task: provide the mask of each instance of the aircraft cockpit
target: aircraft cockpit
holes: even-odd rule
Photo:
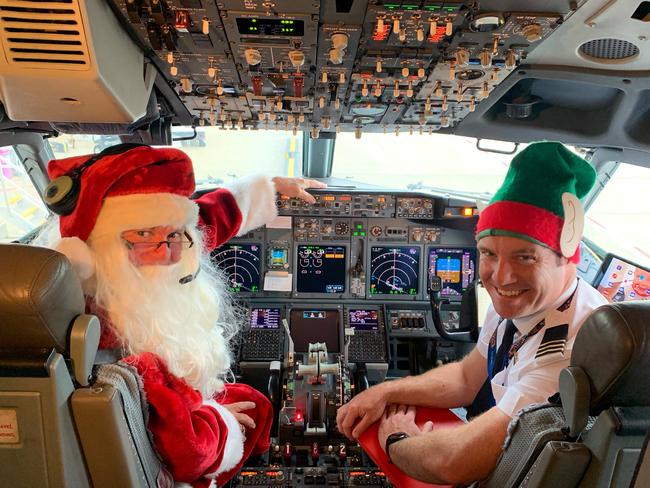
[[[316,203],[277,193],[273,220],[230,239],[208,255],[239,311],[240,329],[230,340],[232,378],[261,392],[273,406],[270,446],[267,453],[251,456],[226,487],[365,486],[378,488],[413,486],[394,480],[359,443],[348,440],[336,426],[336,410],[373,385],[420,374],[462,359],[474,348],[491,299],[478,278],[482,257],[476,243],[476,222],[507,173],[511,159],[535,141],[558,141],[589,162],[597,174],[595,187],[581,200],[586,211],[577,275],[614,305],[632,303],[632,315],[604,316],[604,322],[640,324],[650,302],[650,257],[647,194],[650,184],[649,32],[650,2],[582,0],[576,1],[319,0],[304,2],[284,0],[1,0],[0,13],[0,269],[22,276],[17,260],[31,260],[23,249],[47,242],[55,216],[44,201],[49,161],[101,152],[123,143],[182,149],[192,160],[197,197],[252,175],[314,178],[328,186],[308,190]],[[72,335],[64,330],[51,341],[29,331],[23,344],[11,300],[0,297],[0,317],[11,317],[0,342],[0,469],[13,469],[12,486],[108,486],[111,477],[126,486],[163,486],[171,480],[151,478],[159,464],[155,455],[115,456],[113,474],[106,467],[110,442],[83,446],[93,429],[125,439],[138,436],[109,421],[101,429],[82,415],[33,431],[18,399],[19,378],[34,373],[15,351],[49,349],[66,358],[55,374],[70,373],[64,403],[78,390],[86,390],[80,401],[92,403],[92,361],[79,344],[92,339],[93,319]],[[611,463],[592,445],[580,475],[562,477],[571,467],[558,461],[556,477],[539,478],[531,486],[552,486],[559,478],[574,486],[642,486],[648,475],[647,406],[641,398],[639,424]],[[16,455],[24,447],[44,459],[38,470],[23,466]],[[479,486],[521,486],[531,463],[516,476]],[[30,326],[50,318],[48,310],[29,309]],[[29,415],[53,409],[32,399]],[[466,408],[451,411],[457,422],[468,421]],[[48,263],[51,255],[37,254],[33,264]],[[576,417],[590,409],[577,402]],[[577,454],[587,452],[576,434]],[[622,325],[612,337],[625,341]],[[542,466],[554,464],[537,452]],[[106,401],[119,407],[116,395]]]

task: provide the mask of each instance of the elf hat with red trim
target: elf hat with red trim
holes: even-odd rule
[[[573,262],[579,262],[579,245],[584,223],[584,213],[580,200],[591,190],[596,178],[596,172],[588,162],[557,142],[539,142],[530,145],[513,158],[503,183],[490,202],[481,213],[477,227],[477,241],[486,236],[512,236],[545,246],[568,258]]]

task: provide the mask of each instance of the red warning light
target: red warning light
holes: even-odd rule
[[[430,32],[428,38],[429,42],[439,42],[445,37],[446,33],[446,26],[444,25],[437,25],[436,28],[435,34]]]
[[[296,422],[301,422],[303,419],[303,415],[300,411],[296,411],[295,417],[294,418]]]
[[[391,27],[390,23],[385,23],[382,31],[379,31],[375,26],[375,29],[372,36],[372,40],[377,41],[382,41],[386,40],[389,36],[390,35]]]
[[[188,32],[190,25],[190,16],[188,11],[179,9],[174,12],[175,17],[174,26],[178,31],[184,32]]]

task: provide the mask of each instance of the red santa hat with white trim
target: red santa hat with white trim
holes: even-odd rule
[[[580,200],[587,195],[596,180],[596,172],[588,162],[558,142],[539,142],[531,144],[513,158],[503,183],[487,206],[481,211],[476,233],[477,241],[484,237],[493,235],[512,236],[545,246],[551,249],[575,263],[579,262],[579,246],[584,224],[584,211]]]
[[[48,173],[52,181],[46,189],[44,198],[50,209],[59,214],[59,224],[62,240],[56,247],[71,260],[81,279],[86,279],[94,274],[94,259],[86,241],[102,237],[117,236],[125,230],[168,225],[179,227],[195,226],[198,222],[198,206],[189,199],[196,188],[191,160],[184,152],[173,148],[156,148],[142,145],[124,144],[112,147],[96,155],[86,155],[54,160],[48,164]]]

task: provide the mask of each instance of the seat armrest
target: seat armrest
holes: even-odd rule
[[[110,386],[79,389],[74,392],[71,401],[74,417],[88,468],[95,488],[113,487],[138,488],[151,486],[148,482],[139,460],[138,454],[132,440],[122,406],[121,396],[118,390]]]
[[[536,460],[529,470],[520,486],[527,488],[541,488],[553,486],[560,486],[564,488],[577,487],[591,459],[591,451],[583,444],[558,441],[551,441],[546,444]]]

